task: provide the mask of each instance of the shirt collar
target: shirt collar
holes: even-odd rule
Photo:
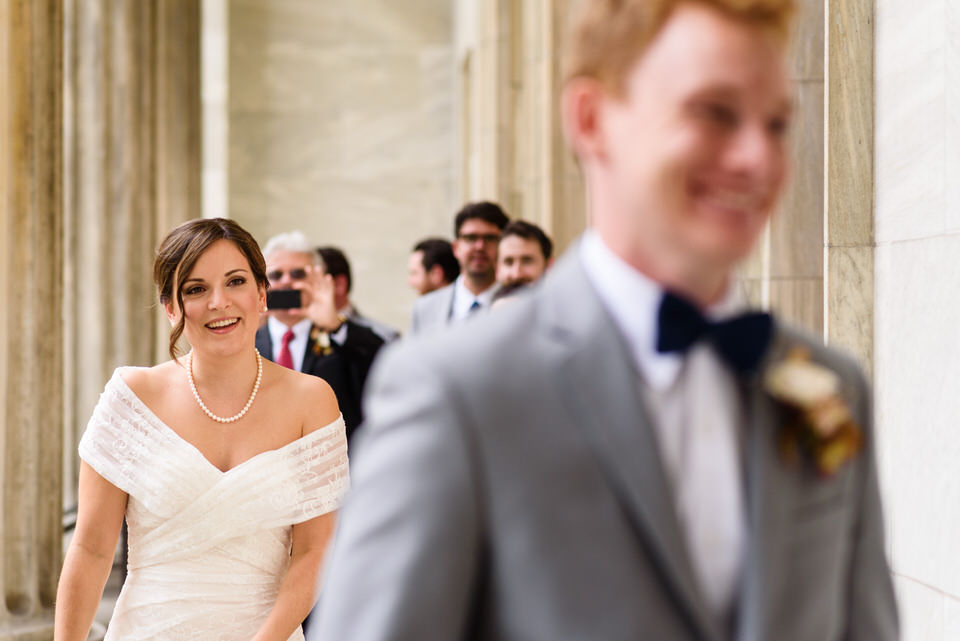
[[[579,257],[589,280],[597,292],[603,305],[611,316],[627,343],[639,372],[652,387],[662,390],[672,385],[678,376],[683,363],[683,357],[675,353],[659,353],[656,349],[659,306],[665,290],[662,286],[625,262],[606,245],[595,230],[587,230],[579,247]],[[732,316],[743,307],[740,297],[734,287],[730,287],[722,300],[704,311],[713,320]]]
[[[283,337],[288,329],[292,329],[294,333],[294,341],[306,338],[309,334],[312,324],[309,318],[300,321],[291,327],[289,327],[272,316],[268,317],[268,328],[271,338],[271,342],[274,347],[275,356],[279,351]]]
[[[454,318],[463,318],[469,315],[469,309],[475,301],[479,302],[483,309],[488,309],[492,302],[493,297],[497,289],[497,283],[495,282],[483,292],[478,295],[474,295],[466,286],[464,276],[461,274],[455,282],[453,309],[453,314]]]

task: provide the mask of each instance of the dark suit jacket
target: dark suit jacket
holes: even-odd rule
[[[325,355],[314,352],[314,341],[312,337],[308,339],[301,371],[324,379],[333,389],[346,425],[348,439],[363,420],[361,404],[363,390],[367,376],[374,358],[384,341],[368,328],[348,320],[346,341],[341,345],[331,340],[331,353]],[[262,356],[271,360],[275,359],[268,328],[264,326],[259,329],[256,336],[256,346]]]

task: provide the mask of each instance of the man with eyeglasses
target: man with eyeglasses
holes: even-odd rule
[[[423,296],[415,302],[411,319],[410,334],[418,334],[467,319],[483,309],[488,309],[498,286],[496,280],[497,252],[501,234],[509,219],[500,206],[492,202],[484,201],[466,204],[455,217],[453,250],[461,268],[461,274],[453,284]]]
[[[335,302],[333,279],[326,271],[320,256],[303,233],[296,231],[276,235],[265,244],[264,252],[270,291],[293,290],[300,292],[301,302],[299,307],[277,307],[270,305],[267,322],[257,332],[256,345],[262,356],[293,369],[323,378],[332,388],[337,398],[350,437],[362,420],[361,401],[363,388],[374,357],[384,341],[370,329],[354,322],[339,314]]]

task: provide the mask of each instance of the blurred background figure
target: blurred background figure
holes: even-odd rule
[[[528,289],[528,284],[518,281],[499,287],[492,300],[491,305],[491,310],[496,310],[506,306],[510,303],[516,301],[518,296]]]
[[[441,238],[428,238],[418,242],[414,247],[408,262],[408,283],[420,296],[449,285],[455,281],[460,273],[460,267],[450,242]]]
[[[294,231],[273,236],[266,244],[264,250],[269,286],[267,307],[271,307],[270,292],[278,290],[297,290],[301,296],[300,306],[290,307],[272,307],[267,323],[257,331],[256,344],[262,356],[292,369],[323,378],[333,388],[346,424],[348,440],[362,421],[361,397],[368,373],[374,358],[384,341],[370,329],[339,313],[335,301],[335,282],[333,277],[325,272],[320,255],[302,232]]]
[[[478,311],[489,307],[497,287],[496,278],[497,250],[502,232],[510,220],[498,204],[487,201],[466,204],[456,215],[454,225],[455,239],[453,243],[453,249],[462,273],[453,284],[421,297],[415,302],[411,319],[410,334],[416,334],[466,319]]]
[[[497,281],[502,287],[516,283],[528,284],[538,280],[552,263],[552,255],[553,245],[551,240],[539,226],[522,220],[518,220],[510,223],[504,228],[498,248]]]
[[[352,276],[350,264],[345,254],[341,249],[331,246],[317,247],[317,253],[321,256],[326,273],[333,277],[334,289],[334,303],[339,313],[354,322],[370,329],[386,342],[394,340],[400,336],[399,331],[383,323],[362,315],[358,310],[349,297],[352,290]]]

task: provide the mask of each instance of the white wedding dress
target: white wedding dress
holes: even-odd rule
[[[348,485],[347,450],[342,418],[279,449],[264,452],[223,473],[144,405],[125,383],[118,368],[106,386],[79,445],[80,455],[95,471],[129,495],[126,514],[128,526],[128,574],[104,640],[248,641],[268,616],[289,563],[292,525],[336,509]],[[304,639],[299,627],[289,641]]]

